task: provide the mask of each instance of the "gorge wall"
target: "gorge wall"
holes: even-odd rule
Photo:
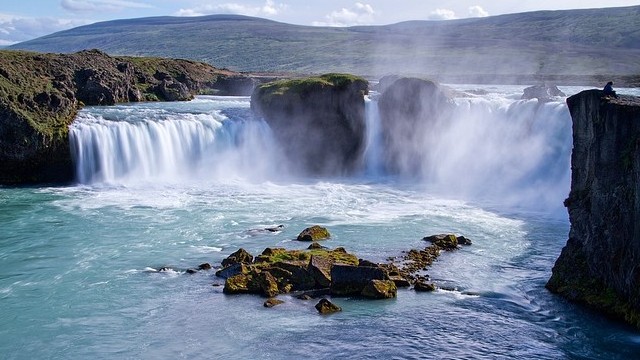
[[[567,102],[573,121],[573,139],[571,193],[564,203],[568,209],[571,226],[568,240],[555,264],[551,277],[546,286],[550,291],[558,293],[572,301],[580,303],[640,327],[640,98],[627,96],[617,98],[605,97],[601,90],[587,90],[568,98]]]
[[[213,93],[225,95],[249,94],[253,87],[253,79],[238,73],[217,69],[207,64],[193,61],[157,58],[113,57],[97,50],[89,50],[71,54],[47,54],[0,50],[0,184],[16,184],[72,181],[74,175],[68,137],[68,128],[80,108],[85,105],[111,105],[122,102],[190,100],[196,93]]]

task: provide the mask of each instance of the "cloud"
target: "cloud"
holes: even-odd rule
[[[452,20],[457,18],[455,13],[453,10],[447,9],[436,9],[429,14],[428,19],[431,20]]]
[[[250,16],[275,16],[288,7],[284,4],[276,3],[272,0],[266,0],[263,6],[251,6],[235,3],[227,3],[216,5],[207,4],[186,9],[181,9],[175,14],[178,16],[201,16],[209,14],[222,13],[238,14]]]
[[[81,21],[68,20],[49,18],[17,18],[10,21],[0,21],[0,45],[8,45],[20,42],[25,41],[52,33],[78,26],[87,24],[89,22]]]
[[[476,5],[468,8],[468,16],[471,17],[488,17],[489,13],[482,8],[481,6]]]
[[[154,6],[143,2],[122,0],[62,0],[60,3],[65,10],[76,13],[81,12],[97,12],[108,11],[110,12],[133,8],[135,9],[146,8],[153,8]]]
[[[371,5],[358,2],[349,8],[344,8],[334,11],[324,17],[328,20],[324,22],[313,22],[313,26],[343,26],[364,25],[374,23],[375,11]]]
[[[17,16],[6,14],[0,14],[0,45],[8,45],[46,35],[59,31],[68,29],[74,27],[88,24],[90,22],[83,20],[76,20],[53,18],[38,18]]]

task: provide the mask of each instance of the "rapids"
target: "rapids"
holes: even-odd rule
[[[523,87],[462,85],[455,88],[467,94],[456,99],[455,117],[441,127],[435,145],[424,149],[420,177],[387,173],[379,160],[384,156],[374,93],[367,101],[367,146],[359,173],[349,178],[312,178],[290,170],[267,125],[250,113],[248,98],[202,96],[191,102],[127,104],[83,109],[70,130],[78,177],[77,184],[64,187],[0,188],[0,353],[4,359],[59,358],[71,359],[242,358],[369,358],[534,359],[585,358],[628,359],[640,352],[639,334],[550,294],[543,288],[570,227],[562,204],[570,185],[571,122],[563,99],[544,104],[519,99]],[[285,303],[269,310],[261,306],[264,299],[254,296],[225,296],[211,270],[189,275],[184,271],[206,261],[214,265],[242,246],[254,255],[266,247],[305,248],[293,240],[299,231],[312,224],[324,225],[333,233],[326,246],[342,246],[363,258],[379,262],[413,248],[424,247],[423,236],[449,231],[472,238],[473,245],[441,256],[428,273],[437,284],[448,289],[426,294],[401,289],[396,300],[368,301],[355,298],[332,299],[345,311],[329,316],[319,316],[311,303],[284,294]],[[281,224],[285,227],[279,234],[254,230]],[[580,89],[562,88],[569,95]]]

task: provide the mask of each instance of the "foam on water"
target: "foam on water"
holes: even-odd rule
[[[266,125],[250,117],[248,98],[199,97],[191,103],[143,104],[84,109],[72,131],[89,164],[77,164],[86,170],[83,184],[61,188],[0,188],[0,320],[0,351],[6,359],[39,358],[305,358],[309,359],[369,357],[374,358],[559,358],[563,357],[625,359],[637,353],[639,343],[632,333],[590,313],[580,311],[543,289],[554,261],[566,240],[569,225],[565,217],[513,208],[496,199],[486,202],[470,179],[455,179],[456,168],[463,167],[485,185],[501,179],[495,190],[509,200],[518,195],[517,186],[543,192],[561,204],[566,188],[562,164],[553,163],[551,172],[540,164],[565,151],[565,128],[558,124],[567,112],[560,101],[544,105],[517,99],[513,90],[498,89],[486,96],[458,98],[458,110],[447,134],[467,142],[450,152],[439,151],[442,164],[426,173],[433,182],[418,183],[390,177],[369,166],[365,176],[346,179],[313,179],[289,176],[273,145]],[[324,244],[332,248],[342,246],[361,257],[378,262],[412,248],[425,248],[424,236],[448,231],[471,238],[474,245],[443,253],[428,273],[442,287],[454,290],[425,294],[400,289],[397,300],[367,301],[356,298],[333,298],[345,311],[325,318],[317,315],[312,303],[281,295],[286,304],[267,310],[258,296],[225,296],[213,270],[187,275],[184,271],[207,261],[217,267],[224,258],[241,247],[256,255],[267,247],[306,248],[307,244],[293,240],[302,229],[313,224],[327,225],[333,237]],[[126,139],[159,147],[157,155],[137,150]],[[169,144],[185,157],[158,156]],[[283,224],[281,232],[255,231]],[[481,121],[490,124],[492,131],[482,130]],[[513,159],[525,155],[529,158],[521,164]],[[117,168],[118,161],[128,161],[129,166]],[[190,134],[201,140],[181,141]],[[95,139],[95,149],[84,139]],[[183,159],[194,168],[182,168]],[[509,153],[508,146],[523,146]]]

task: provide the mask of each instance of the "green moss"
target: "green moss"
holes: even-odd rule
[[[364,91],[367,86],[367,81],[363,78],[354,75],[348,74],[331,73],[319,76],[294,79],[280,80],[260,85],[256,90],[263,102],[270,103],[274,97],[289,95],[293,95],[302,96],[310,91],[314,91],[319,89],[335,87],[335,88],[342,89],[352,84],[358,84]]]

